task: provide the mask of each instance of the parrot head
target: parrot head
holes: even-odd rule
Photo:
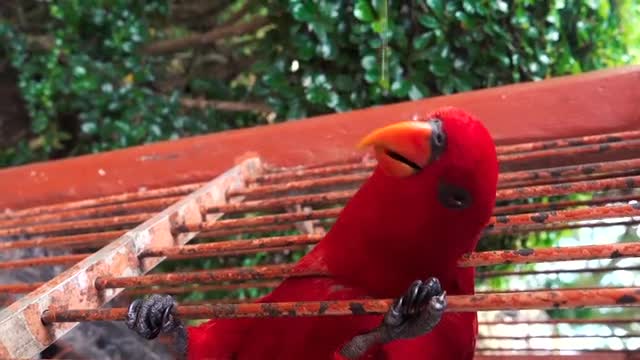
[[[494,142],[488,131],[480,121],[461,109],[447,107],[428,114],[420,120],[399,122],[374,130],[361,140],[359,147],[373,147],[378,164],[375,176],[385,178],[382,182],[391,199],[395,196],[404,204],[396,204],[409,210],[402,212],[402,219],[396,218],[396,229],[404,226],[417,231],[420,224],[424,224],[424,228],[441,228],[443,240],[454,237],[459,227],[465,227],[472,233],[477,233],[475,241],[490,218],[494,207],[498,174],[498,163]],[[466,243],[459,245],[461,251],[472,251],[477,243],[468,241],[470,235],[456,236]],[[457,248],[456,244],[451,244],[451,248]],[[434,234],[433,229],[427,234]]]
[[[495,146],[490,134],[480,121],[464,111],[453,108],[444,108],[427,115],[423,120],[407,121],[392,124],[373,131],[364,137],[360,142],[359,147],[373,147],[380,171],[399,187],[407,187],[417,198],[427,200],[411,205],[414,210],[425,207],[423,214],[432,214],[435,210],[450,214],[454,217],[473,217],[476,221],[485,223],[489,220],[494,206],[498,174],[498,164]]]

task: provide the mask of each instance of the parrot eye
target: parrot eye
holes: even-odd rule
[[[446,145],[446,135],[443,129],[442,120],[434,118],[428,121],[432,124],[432,132],[430,141],[431,145],[432,153],[431,155],[432,159],[437,159],[442,154],[445,149]]]
[[[440,183],[438,190],[438,197],[443,206],[450,209],[464,209],[470,206],[472,201],[470,193],[466,190],[460,187],[453,185],[445,183]]]

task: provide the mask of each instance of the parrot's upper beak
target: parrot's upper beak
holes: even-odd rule
[[[361,140],[358,147],[373,146],[378,164],[386,174],[399,177],[409,176],[418,172],[438,158],[446,146],[446,135],[443,130],[441,120],[435,119],[428,121],[406,121],[397,123],[374,130]]]

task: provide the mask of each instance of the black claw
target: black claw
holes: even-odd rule
[[[393,306],[385,316],[381,330],[383,333],[383,338],[385,342],[402,338],[412,338],[430,332],[439,321],[446,307],[446,297],[437,278],[430,278],[425,281],[416,280],[411,285],[405,294],[394,302]]]
[[[175,303],[174,299],[171,296],[153,295],[144,300],[138,299],[132,302],[128,309],[126,321],[127,326],[146,339],[154,339],[162,332],[168,332],[179,326],[180,322],[176,320],[172,313]]]

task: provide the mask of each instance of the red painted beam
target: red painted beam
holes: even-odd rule
[[[109,152],[0,170],[0,188],[3,192],[0,202],[0,209],[14,209],[138,190],[141,186],[151,188],[211,179],[250,154],[259,155],[267,163],[284,166],[332,161],[359,154],[354,145],[360,137],[375,127],[416,116],[446,105],[457,106],[472,112],[484,121],[499,144],[510,144],[520,142],[637,129],[640,121],[640,66],[604,70],[576,76],[560,77],[543,81],[506,86],[372,108],[346,113],[326,115],[309,119],[247,129],[236,130],[157,143]]]

